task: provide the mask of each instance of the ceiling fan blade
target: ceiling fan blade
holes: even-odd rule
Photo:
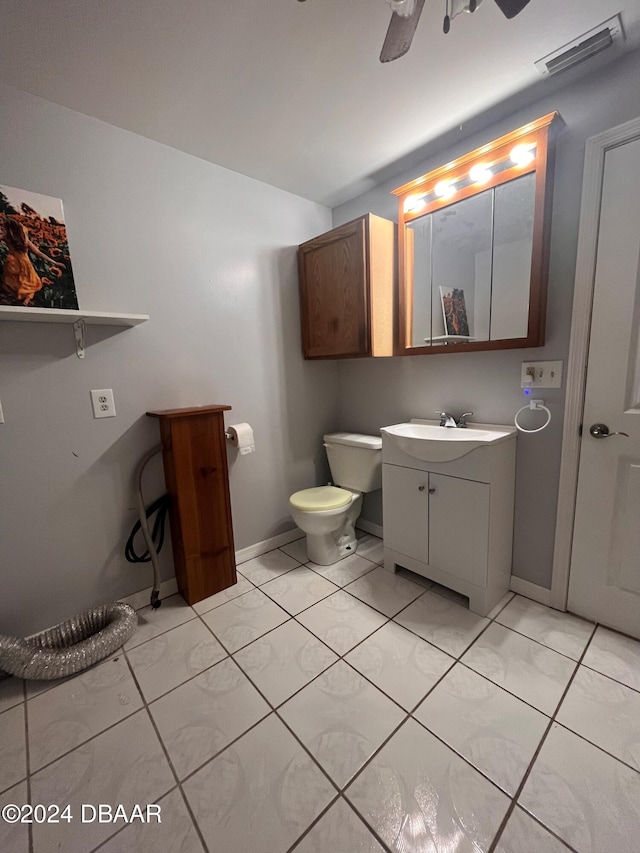
[[[395,60],[408,52],[412,42],[424,4],[425,0],[416,0],[414,11],[410,16],[404,17],[393,12],[380,56],[380,61],[384,63]]]
[[[510,19],[519,14],[528,4],[531,0],[494,0],[496,4],[507,18]]]

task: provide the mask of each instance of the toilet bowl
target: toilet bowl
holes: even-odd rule
[[[361,513],[363,493],[381,488],[381,437],[347,433],[332,433],[324,436],[324,443],[335,485],[305,489],[292,494],[289,503],[292,517],[297,526],[306,533],[307,557],[318,565],[329,565],[356,552],[357,546],[355,523]]]

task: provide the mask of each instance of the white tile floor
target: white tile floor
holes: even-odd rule
[[[71,822],[12,824],[0,819],[1,853],[156,853],[401,853],[604,853],[638,853],[640,833],[640,643],[512,594],[487,618],[479,618],[426,582],[384,572],[381,541],[365,535],[356,554],[329,568],[307,563],[302,541],[241,564],[238,585],[191,608],[175,595],[157,611],[139,610],[139,629],[123,650],[84,674],[55,684],[0,681],[0,808],[12,804],[70,805]],[[161,805],[162,824],[82,822],[81,804]]]

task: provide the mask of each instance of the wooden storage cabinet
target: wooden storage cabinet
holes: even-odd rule
[[[394,310],[396,267],[396,224],[371,214],[367,214],[302,244],[298,252],[303,357],[309,359],[378,356],[392,356],[394,347]]]
[[[224,419],[224,411],[230,410],[230,406],[221,405],[150,412],[146,415],[159,419],[162,443],[166,486],[171,497],[170,516],[174,563],[179,592],[190,605],[237,583],[229,488]]]

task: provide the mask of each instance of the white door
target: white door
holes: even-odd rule
[[[640,638],[640,193],[640,137],[606,150],[594,282],[594,292],[575,520],[569,586],[568,610]]]

